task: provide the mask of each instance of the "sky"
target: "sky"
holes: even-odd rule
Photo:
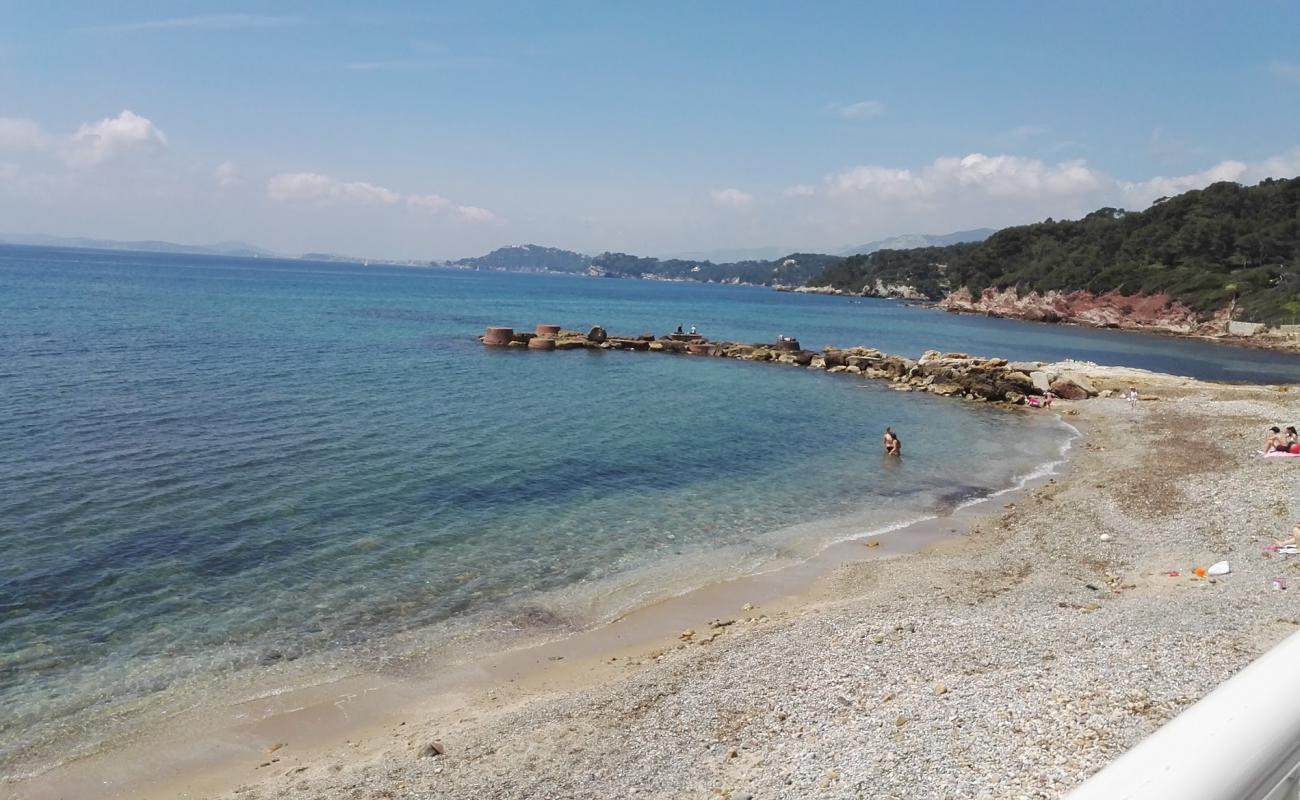
[[[239,239],[284,253],[329,252],[363,256],[438,260],[479,254],[501,245],[534,243],[594,253],[610,250],[649,255],[764,247],[825,252],[904,233],[935,233],[1079,216],[1104,205],[1140,210],[1157,198],[1225,179],[1245,183],[1300,174],[1300,5],[1294,2],[929,3],[925,2],[369,2],[0,2],[0,232],[202,243]]]

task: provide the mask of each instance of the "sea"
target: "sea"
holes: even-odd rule
[[[417,651],[452,658],[478,647],[569,635],[644,604],[718,579],[795,564],[845,536],[906,535],[906,526],[1021,485],[1061,464],[1075,432],[1056,417],[889,390],[886,383],[786,366],[626,352],[498,350],[476,341],[487,324],[531,330],[538,322],[640,335],[694,326],[711,338],[758,342],[793,335],[807,347],[867,345],[914,358],[928,348],[1022,359],[1080,359],[1224,381],[1300,382],[1300,358],[1174,338],[953,315],[892,301],[782,293],[750,287],[279,260],[0,246],[0,777],[13,781],[89,752],[180,708],[288,682],[377,668]],[[883,459],[879,442],[886,424],[901,435],[904,459]]]

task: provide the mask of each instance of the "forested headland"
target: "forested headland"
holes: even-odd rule
[[[885,250],[836,262],[810,280],[810,285],[827,286],[856,293],[877,284],[907,285],[935,301],[965,286],[975,296],[987,288],[1029,293],[1085,291],[1097,295],[1114,292],[1130,295],[1164,294],[1207,317],[1225,308],[1232,308],[1234,319],[1280,324],[1300,319],[1300,178],[1266,180],[1249,188],[1227,181],[1160,200],[1142,212],[1104,207],[1078,220],[1053,220],[1002,229],[982,242],[905,250]]]

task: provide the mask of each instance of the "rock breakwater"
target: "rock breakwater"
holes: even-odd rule
[[[783,337],[772,343],[713,342],[693,334],[613,336],[597,325],[586,332],[563,329],[543,334],[512,331],[508,338],[500,334],[505,328],[492,327],[479,341],[488,346],[523,348],[533,351],[582,349],[627,350],[700,357],[713,357],[779,364],[890,382],[898,391],[920,391],[977,401],[1020,405],[1029,397],[1050,392],[1063,399],[1082,400],[1099,393],[1082,374],[1058,370],[1042,362],[1010,362],[1006,359],[928,351],[916,360],[867,347],[804,349],[795,338]]]

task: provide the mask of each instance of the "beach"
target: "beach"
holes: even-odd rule
[[[98,778],[109,796],[154,797],[667,797],[1058,797],[1300,626],[1300,558],[1265,553],[1300,514],[1293,461],[1258,457],[1265,426],[1296,418],[1300,403],[1289,387],[1225,386],[1120,369],[1091,368],[1085,372],[1102,389],[1138,384],[1146,398],[1134,408],[1120,398],[1058,403],[1053,410],[1081,430],[1066,472],[981,508],[970,520],[941,520],[916,554],[884,537],[847,543],[865,556],[789,581],[711,587],[669,609],[646,609],[592,633],[489,659],[462,674],[352,676],[283,714],[176,749],[176,742],[145,744],[111,758],[76,763],[16,792],[18,797],[54,797]],[[1230,575],[1198,579],[1193,568],[1229,560]],[[1292,583],[1284,592],[1269,587],[1275,576]]]

